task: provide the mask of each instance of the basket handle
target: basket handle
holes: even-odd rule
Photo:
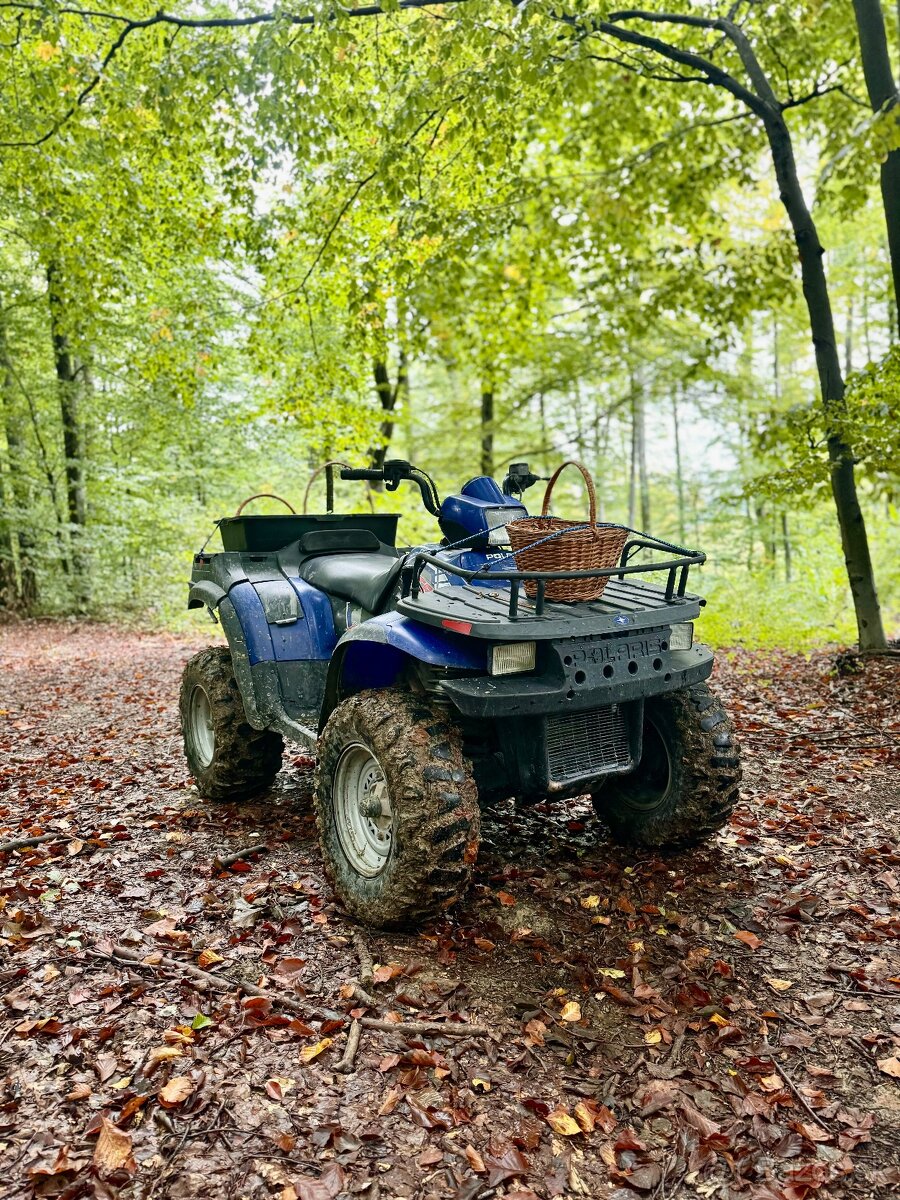
[[[581,472],[587,489],[589,500],[589,520],[592,530],[596,525],[596,495],[593,481],[590,473],[584,465],[574,460],[567,460],[560,465],[553,474],[549,481],[544,495],[541,516],[546,518],[549,514],[552,490],[561,472],[568,466],[574,466]]]
[[[288,501],[279,496],[272,493],[257,493],[244,500],[238,507],[234,515],[236,517],[240,515],[245,507],[252,501],[259,498],[270,498],[278,501],[286,506],[292,514],[296,515],[296,511]]]

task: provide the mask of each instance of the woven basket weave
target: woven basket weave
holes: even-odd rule
[[[526,518],[507,524],[506,529],[518,571],[579,571],[609,568],[617,565],[629,531],[621,526],[596,523],[596,496],[592,477],[583,464],[569,460],[559,467],[548,482],[540,516]],[[590,510],[588,522],[569,521],[548,515],[553,488],[561,472],[568,466],[574,466],[582,473],[588,493]],[[594,578],[545,581],[545,598],[549,601],[575,602],[598,599],[601,595],[610,577],[603,576]],[[525,580],[525,591],[532,599],[537,593],[537,581]]]

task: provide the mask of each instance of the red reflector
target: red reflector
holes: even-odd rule
[[[449,619],[443,619],[441,623],[444,628],[466,635],[470,635],[472,628],[472,624],[468,622]]]

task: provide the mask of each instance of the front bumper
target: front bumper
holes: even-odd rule
[[[668,628],[637,636],[567,639],[559,642],[538,643],[538,662],[534,671],[519,675],[497,678],[485,676],[444,679],[441,690],[464,716],[484,719],[505,718],[584,711],[634,701],[682,689],[711,676],[714,656],[707,646],[697,645],[688,650],[668,650]]]

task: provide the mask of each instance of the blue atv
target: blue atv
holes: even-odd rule
[[[444,538],[439,544],[403,549],[396,546],[398,516],[381,512],[263,515],[238,514],[218,522],[225,552],[195,555],[188,604],[220,620],[229,646],[203,649],[184,668],[180,704],[186,759],[202,797],[231,800],[260,794],[271,785],[281,765],[285,738],[316,756],[315,805],[322,852],[335,891],[352,917],[379,928],[418,922],[451,906],[467,888],[479,846],[480,805],[511,797],[524,804],[587,795],[615,840],[639,848],[680,847],[705,839],[725,823],[737,799],[741,764],[731,721],[706,684],[714,663],[710,649],[693,643],[693,623],[705,601],[686,590],[688,571],[705,556],[640,534],[627,540],[615,567],[589,572],[518,571],[505,527],[528,515],[521,496],[537,479],[523,462],[512,466],[503,484],[478,476],[442,502],[430,477],[407,462],[392,459],[377,469],[341,469],[341,479],[369,481],[392,493],[404,481],[417,485]],[[600,599],[572,604],[547,599],[548,581],[589,575],[609,579]]]

